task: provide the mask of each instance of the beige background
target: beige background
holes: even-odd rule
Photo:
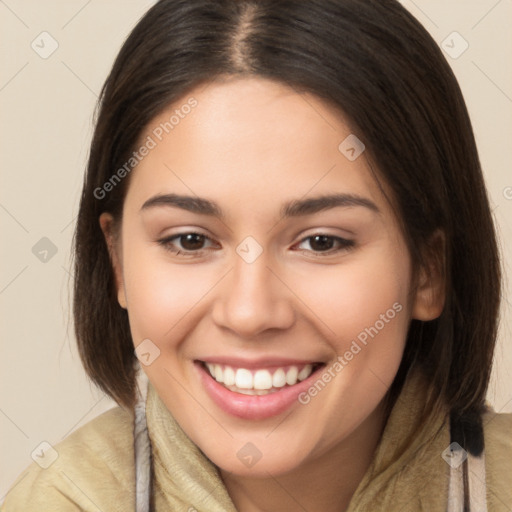
[[[0,502],[17,475],[32,461],[31,454],[43,440],[55,445],[73,430],[112,406],[112,402],[88,383],[77,357],[69,315],[70,248],[83,172],[92,130],[92,116],[97,96],[123,40],[153,0],[0,0],[1,61],[0,66],[0,145],[1,150],[0,225],[2,232],[0,279],[1,336],[0,371]],[[510,283],[512,256],[512,66],[511,0],[403,0],[403,4],[423,23],[437,42],[453,55],[447,57],[460,81],[471,115],[500,236],[507,279],[499,343],[489,399],[497,411],[512,412],[512,290]],[[42,59],[53,45],[59,44],[54,53]]]

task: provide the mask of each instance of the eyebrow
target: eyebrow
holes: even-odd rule
[[[341,193],[342,194],[333,194],[304,199],[293,200],[286,203],[280,209],[281,217],[286,218],[302,216],[314,214],[329,209],[337,207],[364,207],[378,214],[381,212],[375,203],[369,199],[358,195]],[[164,194],[155,196],[147,200],[142,206],[141,210],[146,210],[155,207],[163,206],[180,208],[197,214],[213,216],[223,220],[226,217],[219,205],[213,201],[203,198],[184,195],[172,194]]]

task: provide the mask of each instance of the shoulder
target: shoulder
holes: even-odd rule
[[[115,407],[94,419],[48,450],[42,448],[40,460],[31,464],[18,478],[9,491],[2,507],[2,512],[53,510],[67,511],[128,510],[134,508],[133,414],[119,407]]]
[[[500,414],[490,411],[483,414],[483,422],[484,432],[486,468],[487,494],[488,502],[491,510],[509,510],[504,508],[512,503],[512,414]]]

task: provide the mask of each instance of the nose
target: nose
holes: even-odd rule
[[[293,295],[290,291],[268,266],[267,259],[262,255],[254,262],[248,263],[237,256],[234,267],[224,280],[214,305],[212,314],[214,322],[220,327],[227,328],[241,337],[248,338],[253,338],[269,330],[282,330],[290,328],[295,320],[295,313],[292,301]]]

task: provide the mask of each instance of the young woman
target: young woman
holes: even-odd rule
[[[485,402],[496,335],[500,293],[500,271],[494,229],[470,122],[458,84],[435,42],[413,17],[395,0],[161,0],[144,16],[125,43],[104,86],[79,213],[76,235],[75,329],[84,365],[91,379],[120,404],[57,444],[58,457],[46,470],[35,465],[22,475],[5,501],[4,511],[58,510],[247,512],[266,511],[504,511],[512,508],[512,417],[493,413]]]

